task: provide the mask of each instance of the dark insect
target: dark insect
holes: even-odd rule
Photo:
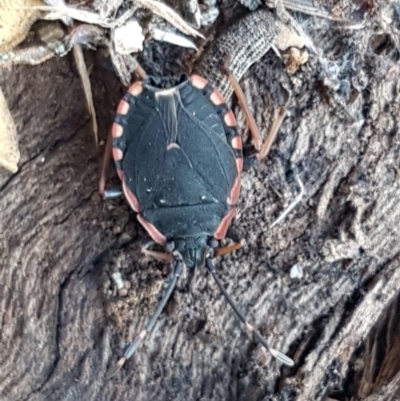
[[[100,183],[100,193],[106,198],[113,198],[124,194],[141,224],[155,243],[164,247],[165,252],[147,251],[152,254],[174,262],[173,278],[157,308],[145,327],[115,366],[108,372],[108,378],[116,373],[133,354],[147,333],[152,330],[156,321],[172,293],[184,264],[188,267],[206,266],[226,299],[248,330],[272,355],[286,365],[293,366],[293,361],[279,351],[272,349],[258,331],[249,324],[226,291],[215,272],[212,257],[216,254],[224,254],[241,246],[237,244],[217,250],[219,240],[224,238],[234,214],[240,190],[240,178],[243,166],[242,141],[237,129],[235,117],[219,92],[211,87],[205,79],[197,75],[160,79],[149,77],[132,85],[119,105],[113,127],[108,140]],[[246,115],[252,135],[254,148],[261,150],[256,157],[261,158],[266,155],[278,128],[276,124],[263,146],[255,123],[246,107],[243,94],[237,82],[225,66],[226,72]],[[122,191],[105,190],[106,173],[111,154],[116,164],[117,171],[122,183]]]

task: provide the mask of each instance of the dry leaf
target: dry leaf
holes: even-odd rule
[[[35,7],[39,10],[47,12],[43,19],[52,20],[56,20],[60,19],[69,18],[77,21],[84,22],[89,24],[98,25],[104,28],[112,28],[120,24],[119,20],[115,21],[108,19],[104,19],[97,13],[89,10],[76,8],[76,7],[65,5],[61,3],[55,6],[50,5],[46,6],[41,6]]]
[[[130,0],[139,6],[146,8],[150,10],[155,14],[164,19],[174,26],[182,32],[186,34],[194,36],[198,36],[205,39],[203,35],[193,28],[182,19],[176,12],[166,5],[158,1],[152,0]]]
[[[278,35],[275,40],[274,43],[280,51],[285,51],[291,47],[295,47],[301,49],[305,47],[312,49],[314,46],[311,40],[308,36],[302,35],[290,28],[280,21],[278,21],[277,24],[279,28]]]
[[[18,168],[17,164],[20,158],[20,155],[18,147],[17,136],[15,125],[12,116],[10,112],[5,98],[0,87],[0,90],[0,162],[0,166],[5,168],[13,173],[17,172]]]
[[[54,6],[66,6],[65,0],[43,0],[47,5]],[[72,19],[67,17],[63,17],[65,18],[62,18],[63,23],[68,26],[71,25],[72,25]]]
[[[171,32],[167,32],[159,29],[157,28],[153,28],[151,29],[152,39],[153,39],[170,43],[179,46],[196,50],[198,50],[198,49],[194,43],[188,39],[180,35]]]
[[[116,52],[123,55],[134,53],[136,53],[143,50],[143,44],[145,37],[143,34],[142,28],[136,20],[132,19],[121,26],[116,28],[115,29],[112,36],[113,38],[113,42]]]
[[[25,39],[29,31],[31,26],[40,16],[40,12],[36,7],[44,4],[39,0],[0,0],[0,52],[6,52],[11,50]]]

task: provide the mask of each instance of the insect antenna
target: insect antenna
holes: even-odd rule
[[[255,338],[271,355],[284,364],[288,366],[294,366],[294,361],[281,352],[271,347],[261,334],[249,323],[243,314],[239,309],[228,293],[225,288],[216,274],[215,268],[213,264],[212,260],[209,256],[206,260],[206,266],[208,270],[214,279],[217,285],[227,301],[230,305],[236,314],[244,324],[247,330],[252,333]]]
[[[123,356],[111,369],[109,369],[106,375],[106,379],[108,379],[115,375],[122,367],[126,361],[132,356],[139,346],[145,337],[147,333],[151,332],[156,322],[162,311],[169,299],[176,285],[178,278],[182,271],[183,265],[183,261],[180,259],[176,259],[174,268],[173,277],[155,311],[151,317],[148,321],[145,327],[140,333],[134,341],[130,343]]]

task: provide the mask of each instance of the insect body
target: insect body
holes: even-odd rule
[[[155,242],[161,245],[172,242],[188,267],[204,265],[205,254],[211,240],[224,238],[230,221],[234,215],[234,206],[238,198],[243,160],[241,139],[237,131],[235,119],[216,90],[211,89],[203,78],[192,76],[190,80],[183,76],[175,86],[171,86],[171,81],[164,81],[162,89],[151,79],[133,84],[119,106],[112,132],[113,140],[113,157],[116,162],[124,193],[131,206],[138,214],[138,219]]]
[[[135,351],[145,336],[153,327],[175,286],[184,262],[189,267],[198,267],[206,265],[226,299],[254,337],[278,359],[288,365],[293,365],[292,360],[269,346],[265,339],[247,321],[226,291],[215,272],[212,260],[217,241],[225,237],[229,225],[234,215],[240,189],[240,177],[243,165],[242,142],[237,130],[235,117],[218,91],[212,88],[205,79],[197,76],[163,79],[148,78],[131,86],[118,107],[117,114],[108,142],[99,191],[106,197],[112,197],[116,192],[105,191],[105,172],[110,153],[115,162],[125,196],[140,222],[154,242],[162,246],[174,262],[174,275],[160,303],[144,329],[128,348],[123,357],[107,376],[113,375]],[[260,142],[258,131],[252,134],[258,137],[256,142]],[[253,131],[255,125],[252,119]]]

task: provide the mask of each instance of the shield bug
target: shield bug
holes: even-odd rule
[[[239,197],[240,181],[243,165],[242,141],[237,129],[235,117],[219,92],[208,84],[207,80],[197,75],[183,76],[172,78],[157,78],[149,77],[132,85],[118,106],[116,118],[107,142],[99,191],[106,198],[111,198],[124,194],[131,207],[137,214],[137,218],[155,243],[164,247],[163,256],[174,263],[173,278],[150,320],[138,336],[129,346],[124,355],[108,373],[108,378],[116,373],[136,350],[147,333],[151,331],[173,291],[184,264],[188,267],[200,267],[205,265],[229,304],[248,330],[272,355],[286,365],[293,366],[293,361],[282,353],[272,348],[256,329],[250,325],[223,286],[216,274],[212,260],[215,253],[221,254],[231,249],[217,249],[219,239],[224,238],[235,212],[235,205]],[[271,144],[271,132],[263,146],[255,123],[246,107],[243,94],[238,84],[225,65],[224,69],[244,110],[252,134],[254,146],[260,151],[258,158],[265,156]],[[111,155],[115,162],[118,174],[122,182],[122,191],[105,190],[106,171]]]

